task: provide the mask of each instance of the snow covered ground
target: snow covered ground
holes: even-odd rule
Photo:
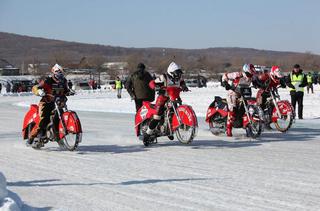
[[[132,102],[125,89],[123,92],[123,99],[117,99],[115,90],[96,91],[81,91],[77,92],[77,95],[70,97],[68,103],[69,109],[81,111],[91,111],[106,112],[123,113],[134,114],[135,110]],[[211,82],[208,88],[191,88],[191,92],[182,93],[181,96],[183,102],[192,106],[199,117],[204,117],[208,107],[213,100],[215,96],[219,96],[226,97],[226,90],[217,83]],[[320,87],[318,84],[315,88],[315,94],[309,94],[305,93],[304,106],[304,118],[315,118],[320,117],[320,109],[313,109],[320,105]],[[32,103],[37,103],[40,97],[32,96],[23,98],[16,105],[28,107]],[[290,100],[289,89],[279,89],[279,93],[282,99]],[[252,89],[255,95],[256,90]]]
[[[0,210],[3,211],[19,211],[22,206],[22,203],[19,197],[11,192],[7,190],[7,184],[5,176],[0,172]]]
[[[235,130],[235,138],[216,137],[211,134],[202,116],[215,95],[224,95],[225,91],[217,86],[205,89],[195,89],[182,95],[184,102],[193,106],[199,117],[199,134],[191,145],[182,145],[175,141],[169,141],[164,138],[157,145],[147,148],[134,136],[133,123],[133,104],[126,93],[122,99],[116,99],[116,92],[98,92],[94,93],[82,92],[75,96],[69,98],[69,107],[78,111],[84,130],[83,140],[77,152],[60,151],[56,143],[51,143],[41,150],[34,150],[26,147],[21,139],[21,127],[24,114],[28,108],[24,107],[32,102],[37,102],[40,98],[32,96],[0,96],[0,171],[7,177],[7,188],[21,197],[24,204],[23,209],[56,210],[207,210],[320,210],[320,107],[320,87],[316,88],[314,95],[305,95],[305,119],[296,121],[291,130],[285,134],[273,131],[265,131],[257,141],[245,138],[243,130]],[[280,92],[283,99],[289,98],[287,89]]]

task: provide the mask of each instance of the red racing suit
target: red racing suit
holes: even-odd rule
[[[187,91],[188,89],[184,81],[184,80],[181,79],[177,81],[173,80],[168,74],[162,74],[154,80],[150,81],[149,85],[151,89],[155,89],[158,90],[158,96],[156,100],[155,107],[155,108],[157,112],[153,117],[152,121],[150,122],[149,127],[150,130],[154,130],[163,116],[165,109],[165,104],[169,99],[166,89],[173,86],[177,87],[181,87],[183,91]]]
[[[177,81],[172,80],[170,76],[167,74],[163,74],[159,76],[154,80],[150,81],[149,85],[151,89],[157,89],[158,91],[158,96],[156,100],[155,107],[156,105],[157,114],[152,118],[160,120],[162,115],[164,111],[164,106],[166,102],[167,102],[169,98],[166,91],[167,87],[181,87],[183,91],[185,91],[189,89],[187,88],[184,80],[182,79],[181,79]]]
[[[226,131],[228,136],[232,136],[232,130],[233,124],[235,120],[235,115],[236,117],[234,110],[237,106],[237,100],[240,96],[240,93],[238,93],[236,88],[240,85],[244,85],[248,86],[252,83],[252,79],[251,77],[247,77],[244,73],[240,71],[240,72],[225,73],[222,78],[222,83],[226,83],[229,87],[231,85],[227,84],[230,81],[232,81],[232,86],[231,84],[232,89],[228,89],[228,93],[227,98],[228,107],[229,113],[228,111],[227,127],[227,131]]]
[[[34,94],[39,96],[39,89],[43,90],[46,95],[42,97],[39,103],[39,113],[40,119],[39,124],[35,125],[32,130],[30,134],[30,138],[35,138],[42,129],[42,133],[43,132],[50,121],[50,117],[51,113],[55,107],[54,102],[55,98],[58,97],[63,98],[67,98],[65,97],[69,92],[69,90],[67,85],[67,81],[64,77],[63,79],[59,81],[53,77],[50,76],[45,79],[40,81],[38,85],[36,85],[31,89]]]
[[[257,102],[258,105],[261,106],[262,109],[265,109],[265,105],[267,98],[271,96],[270,93],[271,91],[275,89],[280,85],[284,88],[286,87],[285,82],[284,80],[280,79],[276,81],[272,80],[272,79],[269,73],[263,73],[253,78],[253,85],[259,89],[256,96]]]

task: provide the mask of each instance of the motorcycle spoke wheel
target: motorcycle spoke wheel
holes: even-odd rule
[[[249,123],[246,129],[247,135],[247,136],[252,138],[254,139],[260,136],[262,131],[262,122],[258,121],[260,122],[252,122],[250,125]]]
[[[58,141],[58,143],[60,147],[70,151],[75,151],[78,146],[78,145],[81,141],[82,137],[82,133],[74,134],[76,133],[68,133],[62,140]],[[60,146],[61,145],[63,146]]]
[[[196,134],[196,127],[189,126],[184,124],[182,124],[177,128],[176,133],[177,139],[178,139],[180,143],[186,144],[190,144],[193,140]]]
[[[281,132],[285,132],[288,131],[288,130],[291,126],[293,122],[293,117],[292,113],[288,113],[287,115],[282,115],[280,119],[279,117],[276,123],[275,121],[275,126],[277,130]]]
[[[220,122],[216,122],[215,120],[216,119],[212,117],[209,121],[209,129],[212,134],[216,136],[218,136],[224,133],[225,133],[226,129],[226,119],[225,121],[224,119],[222,123],[220,119]],[[220,117],[222,119],[222,117],[221,116],[217,116]]]
[[[250,105],[253,107],[254,111],[255,112],[251,115],[257,119],[261,119],[259,120],[257,120],[253,121],[253,120],[247,125],[246,130],[247,136],[252,138],[254,139],[260,136],[262,131],[263,123],[263,112],[261,108],[257,106],[254,106]]]

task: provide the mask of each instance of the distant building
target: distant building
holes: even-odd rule
[[[19,68],[14,67],[14,66],[4,59],[0,59],[0,75],[3,76],[12,76],[19,75]]]
[[[128,64],[127,62],[106,62],[104,63],[100,66],[104,69],[119,70],[125,70],[127,68]]]
[[[50,71],[51,68],[49,64],[47,63],[37,63],[35,64],[28,64],[28,73],[32,75],[36,75],[43,74],[49,71]]]

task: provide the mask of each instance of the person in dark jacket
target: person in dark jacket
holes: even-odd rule
[[[298,115],[299,119],[303,119],[303,105],[304,87],[308,86],[307,85],[307,78],[302,69],[301,69],[299,64],[295,64],[293,69],[291,73],[288,75],[287,80],[287,85],[290,89],[291,101],[292,107],[293,105],[295,112],[296,110],[296,105],[298,102]]]
[[[68,80],[68,84],[67,84],[69,89],[72,89],[73,85],[72,81],[70,80]]]
[[[127,80],[125,86],[128,92],[131,97],[135,102],[136,107],[136,111],[138,111],[142,106],[143,101],[150,101],[150,102],[154,101],[155,96],[155,92],[149,86],[149,82],[153,80],[153,79],[150,73],[145,70],[145,66],[143,63],[139,63],[137,67],[137,71],[132,74]]]

